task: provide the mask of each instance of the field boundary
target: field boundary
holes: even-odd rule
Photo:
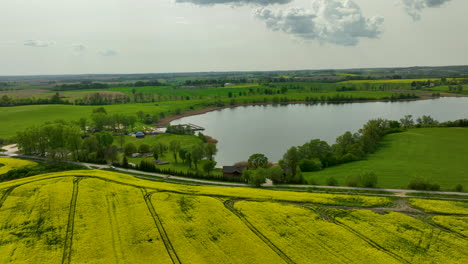
[[[287,263],[294,264],[292,263],[296,263],[291,259],[279,248],[272,242],[262,233],[252,224],[238,211],[234,208],[234,203],[237,201],[233,200],[227,200],[222,204],[230,211],[240,219],[243,223],[267,245],[276,253]]]
[[[152,217],[166,248],[167,251],[171,259],[174,264],[180,264],[181,262],[169,238],[159,217],[156,211],[155,210],[151,200],[152,193],[148,193],[146,189],[144,188],[140,188],[141,191],[146,204],[149,211]]]

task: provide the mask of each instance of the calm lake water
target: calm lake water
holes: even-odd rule
[[[439,121],[444,121],[468,118],[468,98],[438,98],[440,99],[405,102],[378,102],[335,104],[320,104],[312,105],[296,104],[281,106],[249,106],[223,109],[199,115],[182,118],[171,122],[171,124],[184,124],[191,123],[205,128],[204,134],[209,135],[219,140],[216,158],[218,165],[230,165],[238,161],[247,160],[250,155],[256,153],[263,153],[272,161],[278,161],[289,147],[301,145],[312,139],[318,138],[326,141],[331,144],[335,142],[336,138],[347,131],[356,132],[370,119],[381,118],[398,120],[405,115],[413,115],[413,119],[423,115],[429,115]]]

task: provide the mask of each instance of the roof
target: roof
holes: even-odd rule
[[[242,174],[243,170],[245,169],[244,167],[230,166],[223,166],[222,172],[225,173],[238,173]]]

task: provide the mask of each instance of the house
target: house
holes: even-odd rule
[[[245,168],[246,167],[228,166],[223,166],[222,171],[224,176],[237,177],[241,177],[242,175],[242,173]]]
[[[136,132],[135,135],[137,138],[144,138],[145,136],[146,135],[142,132]]]

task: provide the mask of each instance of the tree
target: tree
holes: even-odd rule
[[[106,147],[104,158],[105,156],[106,161],[110,162],[112,164],[115,159],[116,159],[118,155],[118,151],[116,146],[112,145]]]
[[[216,162],[211,160],[207,160],[209,161],[205,161],[205,163],[203,165],[203,170],[209,175],[212,170],[214,170],[215,166],[216,166]]]
[[[122,162],[122,167],[124,168],[128,168],[129,166],[128,161],[126,156],[124,155]]]
[[[125,134],[123,133],[119,135],[119,141],[120,147],[122,150],[124,143],[125,145]]]
[[[432,117],[428,115],[424,115],[421,117],[417,118],[417,124],[421,127],[432,127],[437,125],[438,123],[438,121],[432,118]]]
[[[158,160],[159,156],[157,152],[153,152],[153,158],[156,160]]]
[[[316,158],[314,159],[302,159],[299,163],[299,168],[304,172],[308,172],[317,171],[322,169],[322,164],[320,160]]]
[[[412,115],[405,115],[404,118],[400,119],[401,126],[406,129],[409,128],[413,127],[414,126],[414,122],[412,118]]]
[[[266,168],[268,164],[268,159],[264,154],[260,154],[259,153],[255,154],[252,154],[249,158],[248,160],[249,168],[253,169],[262,168]]]
[[[209,142],[204,144],[204,152],[207,159],[212,160],[213,160],[213,156],[216,155],[216,154],[218,150],[216,146],[216,144]]]
[[[267,174],[268,176],[266,177],[273,181],[274,184],[284,183],[285,179],[284,175],[284,171],[282,170],[280,166],[275,166],[268,168]]]
[[[287,172],[295,176],[296,172],[296,169],[299,162],[300,158],[297,147],[291,147],[283,156],[283,161],[282,163],[285,169],[289,171]]]
[[[255,186],[255,187],[259,187],[266,182],[267,171],[268,170],[262,167],[257,168],[259,169],[254,170],[249,180],[249,184],[251,184]]]
[[[196,169],[198,169],[198,162],[203,158],[204,152],[204,151],[201,145],[196,145],[191,149],[190,154],[191,154],[190,157],[194,164]]]
[[[124,148],[124,152],[126,156],[128,156],[132,154],[137,152],[137,150],[136,146],[132,143],[127,143]]]
[[[137,112],[136,115],[139,121],[143,123],[145,119],[145,114],[144,112],[140,110],[140,111]]]
[[[180,142],[178,141],[173,140],[172,142],[171,140],[169,147],[170,151],[172,151],[175,162],[177,163],[177,155],[179,151],[180,147]]]
[[[153,145],[152,149],[153,153],[157,153],[160,158],[162,155],[163,157],[166,152],[168,148],[165,144],[161,143],[157,143]]]
[[[142,153],[148,153],[152,150],[150,150],[150,146],[146,144],[141,144],[139,147],[139,152]]]

